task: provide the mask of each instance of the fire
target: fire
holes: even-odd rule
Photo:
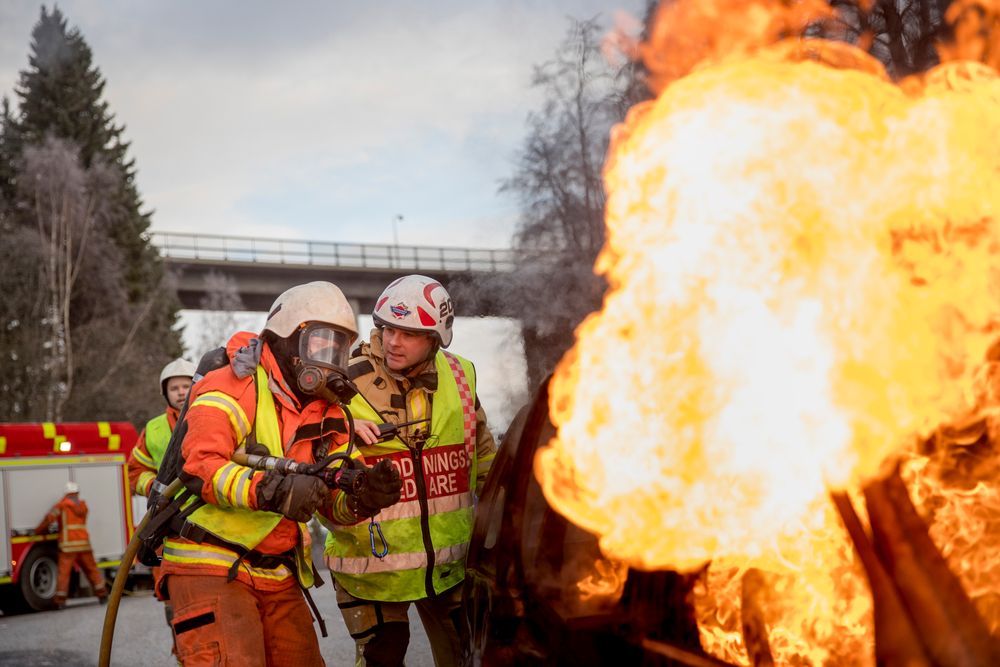
[[[767,21],[769,2],[752,3],[751,21],[729,21],[744,30],[737,53],[706,53],[665,73],[659,99],[633,109],[624,125],[615,130],[606,170],[608,240],[595,268],[611,285],[602,310],[586,320],[551,383],[549,408],[558,435],[537,456],[535,470],[549,502],[572,521],[599,535],[603,553],[637,568],[693,570],[712,562],[697,606],[705,649],[733,662],[746,662],[739,641],[739,586],[743,572],[756,567],[770,583],[764,604],[772,649],[779,664],[851,662],[871,653],[870,596],[828,495],[830,489],[854,489],[889,456],[907,450],[939,425],[977,408],[977,371],[998,331],[1000,227],[1000,79],[990,67],[956,60],[897,86],[869,56],[846,45],[797,40],[750,48],[808,20],[803,8]],[[654,37],[665,29],[663,20],[725,16],[716,3],[675,3],[662,10]],[[677,34],[709,34],[702,22],[689,31],[674,23]],[[686,43],[726,44],[725,35]],[[937,528],[939,545],[952,539]]]

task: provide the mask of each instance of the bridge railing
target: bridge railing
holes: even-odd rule
[[[362,268],[442,271],[497,272],[513,270],[513,259],[511,250],[419,246],[367,244],[232,236],[167,232],[152,232],[151,239],[165,258],[198,260]]]

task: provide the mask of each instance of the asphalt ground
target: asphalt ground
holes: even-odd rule
[[[98,661],[106,607],[99,605],[96,598],[69,599],[66,609],[0,617],[0,667],[94,667]],[[116,667],[176,667],[177,663],[170,655],[170,632],[166,624],[162,604],[147,590],[124,596],[119,609],[113,644],[111,666]],[[326,576],[327,584],[320,589],[312,589],[311,593],[326,623],[329,637],[319,639],[324,659],[329,667],[354,665],[354,644],[347,632],[335,600],[333,588]],[[407,667],[433,667],[433,661],[426,636],[415,610],[410,608],[411,639],[406,659]]]

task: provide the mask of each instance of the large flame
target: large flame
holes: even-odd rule
[[[783,593],[782,624],[771,630],[778,655],[807,655],[816,664],[852,654],[870,641],[870,603],[827,495],[831,488],[851,488],[890,455],[976,405],[976,372],[997,332],[1000,219],[1000,80],[992,68],[956,60],[902,86],[890,82],[873,59],[844,45],[794,41],[686,66],[653,102],[635,108],[614,134],[606,172],[608,241],[596,267],[611,285],[602,310],[579,326],[576,345],[558,367],[550,389],[550,412],[559,434],[536,458],[536,473],[551,504],[574,522],[599,535],[602,551],[637,568],[694,569],[710,561],[727,582],[750,566],[779,576],[772,588]],[[724,648],[739,628],[709,602],[698,610],[718,626],[708,647],[732,660],[736,651]]]

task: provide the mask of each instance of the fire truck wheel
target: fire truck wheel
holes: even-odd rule
[[[49,547],[35,547],[29,552],[21,568],[20,581],[21,592],[26,603],[34,610],[41,611],[56,608],[53,600],[57,585],[58,567],[58,560],[56,551]]]

